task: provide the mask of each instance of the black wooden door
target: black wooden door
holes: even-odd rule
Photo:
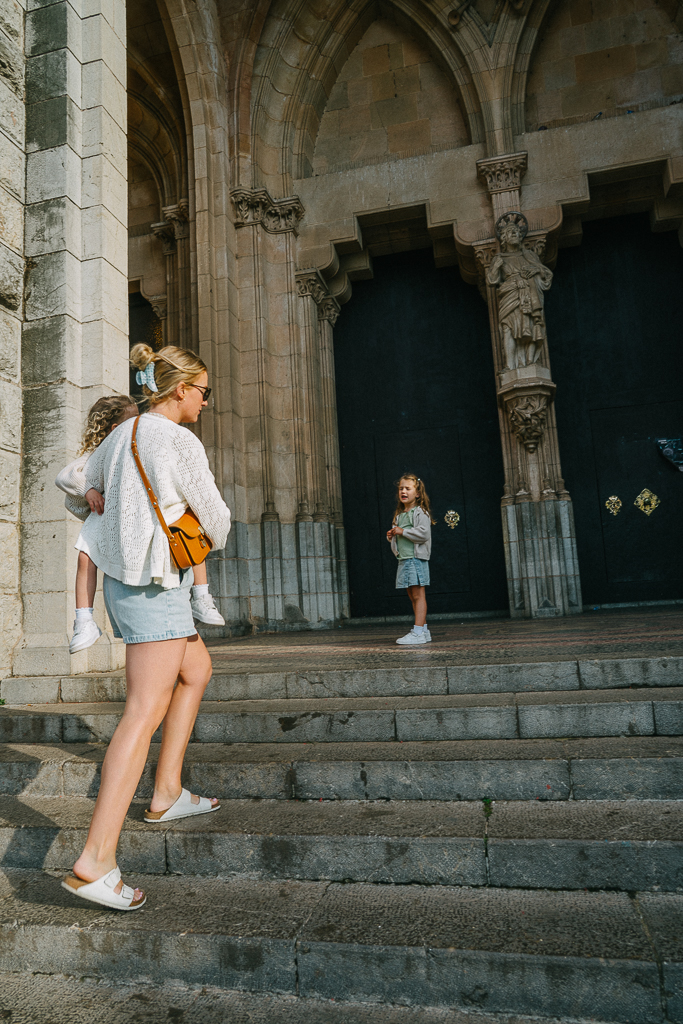
[[[361,616],[408,614],[410,606],[404,590],[395,590],[396,561],[385,538],[394,511],[395,483],[404,471],[413,471],[425,481],[435,517],[428,602],[431,612],[502,610],[508,606],[500,509],[503,474],[487,308],[475,289],[464,284],[455,268],[435,270],[431,250],[376,258],[374,280],[354,283],[352,300],[344,306],[335,330],[335,356],[344,517],[347,539],[352,615]],[[449,509],[459,513],[460,523],[452,530],[443,519]]]
[[[683,474],[663,458],[655,441],[660,438],[680,438],[683,430],[681,296],[683,281],[683,252],[674,233],[652,234],[646,215],[585,223],[582,246],[561,252],[554,281],[547,299],[547,319],[553,376],[558,386],[556,405],[562,467],[574,505],[579,563],[584,600],[589,603],[616,603],[683,598]],[[649,515],[633,503],[646,488],[657,496],[659,503]],[[604,504],[613,496],[622,502],[615,515]]]

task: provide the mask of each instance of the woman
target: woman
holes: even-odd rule
[[[218,810],[218,801],[194,796],[181,788],[181,769],[186,748],[212,668],[208,651],[195,629],[190,605],[191,569],[180,573],[171,559],[168,542],[141,479],[131,449],[132,426],[137,422],[137,447],[166,523],[172,526],[190,506],[216,549],[224,547],[230,526],[230,513],[216,486],[201,442],[180,424],[195,423],[210,394],[206,366],[193,352],[168,346],[155,353],[148,345],[135,345],[130,360],[139,369],[138,378],[149,401],[149,411],[137,421],[129,420],[112,433],[92,455],[86,467],[89,506],[98,514],[89,514],[77,544],[104,573],[103,592],[113,631],[126,645],[126,707],[104,758],[100,788],[85,848],[73,867],[74,875],[65,879],[62,886],[77,896],[115,909],[134,910],[145,904],[145,893],[123,885],[116,861],[116,849],[123,822],[146,762],[152,735],[163,721],[162,738],[153,797],[145,821],[165,821]]]

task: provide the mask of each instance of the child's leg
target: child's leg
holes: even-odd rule
[[[207,585],[208,579],[206,564],[207,563],[203,562],[193,567],[194,583],[195,586],[200,586]]]
[[[97,568],[86,553],[79,550],[78,557],[75,593],[77,609],[92,609],[97,585]]]
[[[407,588],[413,607],[415,618],[415,625],[421,627],[426,624],[427,607],[425,587],[416,585],[411,587]]]

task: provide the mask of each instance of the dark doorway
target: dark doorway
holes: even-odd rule
[[[346,529],[352,616],[408,615],[410,607],[405,591],[395,589],[396,561],[384,536],[394,513],[395,481],[408,469],[423,477],[431,500],[435,520],[428,601],[430,612],[504,611],[508,606],[500,509],[503,474],[487,308],[475,289],[463,283],[456,268],[435,269],[431,249],[375,259],[373,281],[355,282],[351,301],[344,306],[334,334],[344,520]],[[448,509],[460,514],[460,523],[452,530],[443,520]]]
[[[140,292],[130,292],[129,297],[129,348],[138,343],[146,343],[156,351],[163,346],[163,330],[162,323],[149,302]],[[138,400],[142,400],[143,395],[141,386],[136,383],[136,370],[131,366],[129,377],[130,394]]]
[[[582,246],[561,252],[547,303],[547,320],[553,377],[557,384],[556,409],[563,471],[574,505],[579,563],[584,601],[597,604],[677,599],[683,597],[683,546],[680,539],[683,520],[683,475],[661,455],[656,442],[658,438],[680,438],[683,430],[681,293],[683,284],[683,252],[674,233],[652,234],[646,214],[585,223]],[[657,495],[660,504],[648,515],[634,503],[645,488]],[[612,496],[622,501],[615,516],[605,504]]]

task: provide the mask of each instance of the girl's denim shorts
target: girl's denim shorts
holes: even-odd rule
[[[416,585],[425,586],[430,584],[430,577],[429,564],[428,560],[420,559],[414,557],[412,558],[399,560],[398,564],[396,580],[396,588],[405,588]]]
[[[107,575],[103,578],[103,594],[106,608],[115,637],[122,639],[126,645],[188,637],[196,634],[190,603],[190,591],[193,581],[193,572],[189,569],[182,572],[181,583],[179,588],[165,589],[156,584],[138,587],[125,584]]]

